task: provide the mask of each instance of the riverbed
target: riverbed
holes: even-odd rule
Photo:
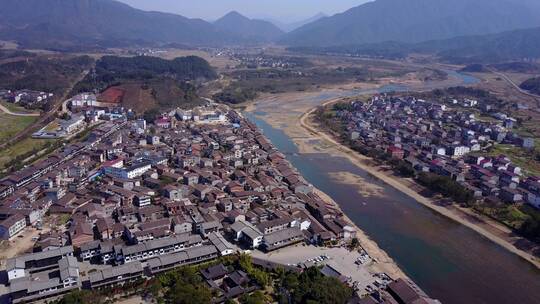
[[[418,203],[413,199],[378,180],[350,162],[347,158],[333,156],[325,152],[320,143],[301,130],[296,122],[304,111],[332,98],[377,92],[371,91],[348,90],[299,94],[290,100],[281,101],[279,96],[259,101],[246,116],[260,127],[264,133],[301,173],[312,184],[332,197],[352,221],[390,255],[404,272],[431,296],[445,303],[537,303],[540,298],[540,272],[537,268],[470,229],[451,220]],[[476,78],[453,72],[451,77],[460,78],[463,84],[471,84],[477,82]],[[398,85],[389,85],[380,88],[379,92],[401,91],[413,89]],[[437,83],[429,83],[424,88],[437,88]],[[358,188],[358,181],[365,185]]]

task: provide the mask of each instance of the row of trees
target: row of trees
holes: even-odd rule
[[[474,201],[474,197],[472,193],[466,189],[461,185],[449,177],[435,174],[431,173],[421,172],[417,177],[417,181],[421,184],[429,189],[442,194],[448,197],[450,197],[457,202],[465,204],[470,204]]]

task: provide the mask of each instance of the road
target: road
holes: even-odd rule
[[[88,150],[92,149],[93,145],[87,145],[65,156],[64,158],[53,164],[50,167],[42,169],[38,172],[34,173],[34,175],[21,185],[19,187],[15,186],[15,190],[25,186],[34,181],[38,179],[45,174],[49,172],[53,169],[63,164],[72,159],[80,154],[85,152]],[[128,121],[126,121],[114,126],[106,133],[97,139],[95,143],[98,143],[107,138],[112,134],[120,129],[126,125]]]
[[[6,107],[4,105],[0,104],[0,110],[5,113],[11,115],[15,116],[30,117],[38,117],[42,114],[38,113],[19,113],[13,112]]]
[[[62,97],[58,99],[58,100],[52,109],[40,117],[36,122],[8,140],[0,144],[0,150],[14,143],[22,140],[29,136],[34,132],[44,126],[48,123],[53,120],[57,112],[62,111],[62,101],[66,100],[70,93],[73,87],[78,83],[84,79],[89,72],[89,70],[85,70],[80,74],[78,78],[73,81]]]
[[[532,97],[538,100],[540,100],[540,95],[537,95],[524,90],[505,74],[492,69],[489,69],[491,72],[501,77],[512,86],[522,94]]]

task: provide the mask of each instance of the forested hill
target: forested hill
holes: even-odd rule
[[[154,77],[159,75],[164,76],[170,76],[178,80],[194,80],[198,78],[215,79],[216,73],[206,60],[196,56],[181,57],[171,60],[167,60],[156,57],[145,56],[127,57],[106,56],[97,62],[96,67],[96,74],[101,75],[108,75],[121,78],[143,78]]]
[[[526,60],[531,61],[540,58],[540,27],[524,29],[486,35],[464,36],[441,40],[436,40],[418,43],[411,43],[391,42],[331,47],[295,47],[289,49],[301,52],[322,53],[342,53],[363,56],[389,58],[402,58],[412,53],[421,53],[438,55],[444,61],[460,64],[481,63],[493,63]]]
[[[322,19],[304,26],[284,36],[281,42],[289,46],[337,46],[395,41],[407,43],[411,43],[469,35],[481,35],[532,27],[540,26],[540,1],[536,0],[374,0],[351,9],[346,12]]]
[[[537,78],[532,78],[525,81],[519,87],[530,92],[537,95],[540,95],[540,77],[535,77]]]
[[[75,86],[73,93],[93,91],[101,91],[111,86],[115,86],[128,83],[151,84],[157,85],[165,83],[177,86],[185,86],[187,82],[195,80],[208,80],[216,78],[217,74],[207,61],[199,57],[193,56],[185,57],[181,57],[171,60],[167,60],[155,57],[144,56],[130,57],[105,56],[98,60],[95,66],[95,70],[87,75],[84,79]]]
[[[435,52],[445,60],[457,63],[468,63],[472,62],[481,63],[488,63],[527,59],[536,59],[540,58],[540,27],[525,29],[504,32],[496,34],[458,37],[445,40],[432,41],[418,44],[413,47],[412,51]]]
[[[219,29],[235,35],[248,42],[268,42],[273,41],[284,34],[283,31],[273,24],[267,21],[254,19],[250,19],[242,15],[235,11],[233,11],[214,22],[214,25]]]
[[[0,0],[0,40],[13,40],[26,47],[38,48],[61,49],[92,47],[112,47],[116,46],[177,43],[189,45],[218,45],[237,41],[233,35],[221,31],[211,24],[201,19],[193,19],[174,14],[143,11],[113,0]]]

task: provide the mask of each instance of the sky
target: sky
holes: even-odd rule
[[[133,6],[145,10],[151,10],[175,13],[192,18],[201,18],[210,21],[216,20],[230,11],[235,10],[248,17],[252,18],[275,19],[282,22],[294,22],[309,18],[321,12],[330,15],[344,11],[352,7],[357,6],[369,0],[118,0]]]

